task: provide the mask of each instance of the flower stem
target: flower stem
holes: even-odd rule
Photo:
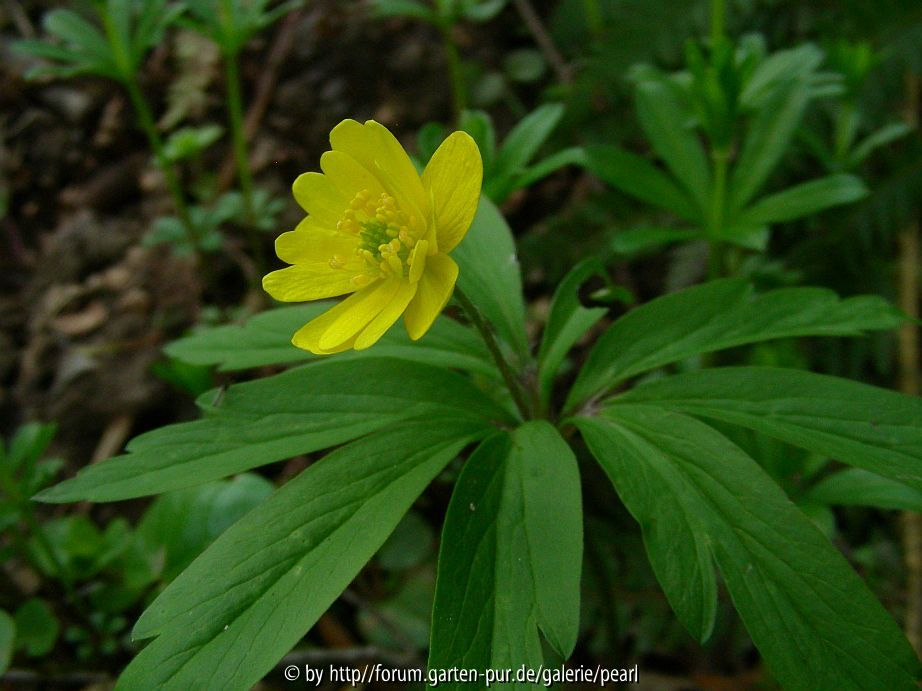
[[[147,138],[156,160],[164,175],[165,182],[173,200],[177,213],[186,231],[187,237],[192,247],[198,250],[198,233],[191,219],[174,167],[167,159],[164,152],[164,145],[156,128],[150,108],[140,90],[134,75],[125,77],[123,82],[125,86],[132,104],[137,114],[139,123]]]
[[[466,88],[459,52],[451,34],[452,29],[450,23],[442,23],[439,28],[441,33],[452,90],[453,115],[456,123],[460,122],[461,113],[467,107]]]
[[[714,186],[712,193],[708,235],[710,249],[709,254],[709,279],[713,280],[721,277],[725,269],[724,263],[723,230],[726,201],[726,182],[729,152],[723,149],[714,148],[712,152]]]
[[[723,39],[725,31],[725,0],[711,0],[710,7],[710,21],[711,43],[712,47],[717,45]]]
[[[233,150],[244,206],[245,226],[254,261],[260,274],[265,273],[265,262],[256,224],[254,204],[254,186],[247,148],[244,122],[237,51],[229,51],[224,54],[227,103]]]
[[[499,345],[494,336],[491,327],[477,308],[456,284],[454,291],[454,298],[481,335],[500,371],[505,381],[515,403],[524,420],[533,418],[531,406],[520,381],[503,355]]]

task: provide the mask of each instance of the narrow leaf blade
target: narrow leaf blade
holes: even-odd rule
[[[641,384],[617,400],[651,403],[673,410],[735,424],[864,469],[922,491],[922,399],[838,378],[798,370],[762,367],[728,367],[687,373]]]
[[[612,405],[589,428],[604,427],[607,443],[594,445],[593,452],[645,522],[666,521],[663,531],[688,531],[679,512],[653,513],[663,502],[679,503],[693,518],[692,531],[702,526],[732,599],[754,641],[775,676],[786,689],[809,691],[819,688],[859,690],[868,688],[913,689],[920,664],[899,628],[836,549],[790,501],[757,464],[715,430],[691,418],[649,406]],[[661,494],[660,505],[632,492],[636,481],[624,476],[637,471],[635,465],[657,470],[644,475],[656,485],[645,492]],[[622,456],[621,463],[611,463],[611,456]]]
[[[90,466],[75,477],[40,493],[41,501],[62,502],[79,500],[108,501],[147,495],[195,485],[283,459],[336,445],[404,420],[447,412],[461,419],[482,421],[509,419],[507,414],[465,378],[446,370],[400,360],[371,358],[363,360],[342,362],[330,360],[295,369],[268,378],[233,386],[202,420],[172,425],[141,435],[128,444],[128,454]]]
[[[276,492],[269,500],[229,529],[153,602],[135,627],[134,637],[159,636],[132,661],[119,680],[119,689],[148,688],[180,689],[197,688],[205,678],[212,688],[249,688],[261,678],[309,629],[383,543],[423,489],[479,430],[468,422],[434,418],[372,435],[335,451]]]
[[[903,319],[899,312],[883,299],[873,296],[860,296],[842,300],[830,291],[818,288],[786,288],[755,295],[743,280],[726,279],[711,282],[658,298],[630,312],[612,325],[597,342],[574,385],[568,400],[568,409],[636,374],[699,354],[766,340],[809,335],[860,335],[863,331],[896,328]]]

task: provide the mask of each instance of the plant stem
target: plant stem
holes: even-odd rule
[[[710,7],[710,20],[711,46],[714,47],[718,45],[724,37],[725,33],[725,0],[711,0]]]
[[[141,92],[134,75],[126,75],[123,81],[132,104],[137,114],[139,123],[147,138],[159,166],[163,172],[166,184],[171,195],[178,215],[186,231],[189,242],[193,248],[198,249],[198,233],[191,219],[174,167],[167,159],[164,152],[164,146],[156,127],[150,108]]]
[[[238,61],[238,52],[229,50],[224,56],[228,111],[233,150],[244,206],[246,231],[259,275],[265,272],[265,263],[256,224],[253,197],[253,181],[246,141]]]
[[[583,0],[585,19],[590,32],[593,37],[597,37],[602,33],[603,23],[601,11],[597,0]]]
[[[711,206],[708,231],[709,245],[709,279],[713,280],[722,276],[724,272],[724,259],[723,234],[724,213],[726,202],[726,182],[729,154],[728,150],[713,148],[711,154],[713,165],[713,177],[714,183],[711,200]]]
[[[919,366],[920,343],[917,322],[919,315],[918,291],[920,274],[919,259],[920,249],[918,220],[914,219],[899,235],[899,306],[912,320],[903,324],[900,330],[898,347],[899,389],[908,395],[919,396],[922,379]],[[907,567],[905,630],[906,635],[918,654],[922,654],[922,515],[912,511],[903,511],[902,516],[904,559]],[[918,77],[910,73],[906,78],[907,105],[905,115],[906,123],[913,127],[918,126],[919,116],[920,82]]]
[[[481,335],[500,371],[523,419],[527,420],[533,417],[529,400],[520,381],[503,355],[489,324],[484,318],[478,309],[456,284],[454,291],[454,298]]]
[[[461,113],[467,106],[466,89],[459,52],[451,34],[452,28],[450,23],[446,22],[439,25],[439,29],[441,33],[443,44],[452,90],[453,117],[456,123],[460,122]]]

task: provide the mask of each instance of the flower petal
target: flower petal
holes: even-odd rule
[[[277,256],[283,261],[290,264],[315,263],[328,263],[335,255],[347,260],[344,264],[354,262],[358,267],[361,263],[355,253],[358,241],[354,236],[320,226],[309,217],[300,223],[295,230],[283,233],[276,238],[275,249]]]
[[[376,317],[386,308],[397,292],[403,281],[396,278],[377,282],[368,287],[361,290],[348,298],[340,305],[343,309],[320,337],[319,342],[319,347],[324,350],[335,349],[346,341],[355,337]]]
[[[439,252],[449,252],[461,241],[469,228],[477,209],[481,189],[483,170],[480,152],[475,142],[467,133],[459,131],[450,135],[439,147],[433,155],[422,176],[422,182],[429,195],[435,220]]]
[[[417,283],[423,274],[425,268],[429,243],[425,240],[419,240],[411,251],[410,258],[409,282],[413,284]]]
[[[399,280],[399,287],[383,310],[368,324],[355,341],[353,347],[357,350],[362,350],[376,343],[403,313],[407,306],[413,298],[417,291],[417,284]]]
[[[347,119],[343,121],[331,131],[330,140],[333,149],[348,154],[377,177],[386,191],[397,199],[399,205],[407,211],[414,211],[420,214],[419,222],[428,217],[429,209],[428,200],[417,172],[406,152],[391,132],[375,121],[369,120],[363,125],[356,121]]]
[[[404,323],[411,339],[417,340],[428,330],[437,316],[444,308],[451,296],[459,271],[457,264],[448,255],[440,253],[427,257],[425,270],[418,284],[417,293],[404,312]]]
[[[272,272],[263,277],[263,289],[274,298],[284,302],[313,300],[339,296],[356,291],[356,287],[351,281],[353,274],[343,270],[332,269],[327,262],[319,263],[300,264]]]
[[[325,151],[320,160],[321,170],[345,198],[352,199],[356,193],[362,190],[367,190],[372,199],[377,199],[384,190],[378,178],[364,166],[350,155],[342,151]]]
[[[294,182],[292,187],[293,195],[298,203],[316,222],[329,227],[334,228],[348,207],[351,197],[346,196],[331,180],[321,173],[309,172],[300,175]]]
[[[329,327],[340,315],[345,301],[343,301],[312,320],[298,330],[293,336],[291,342],[298,348],[320,355],[331,354],[344,351],[352,347],[355,337],[344,342],[335,348],[325,349],[320,348],[319,342],[321,337]]]

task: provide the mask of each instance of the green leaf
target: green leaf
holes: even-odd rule
[[[277,308],[255,315],[242,324],[231,324],[201,329],[166,346],[165,352],[170,356],[189,363],[203,365],[217,365],[220,371],[232,371],[277,364],[285,364],[323,359],[291,345],[291,338],[297,329],[331,307],[334,303],[322,301],[309,304]],[[339,361],[372,357],[393,357],[429,364],[455,368],[495,377],[499,375],[482,340],[468,328],[441,315],[422,339],[416,342],[410,340],[402,326],[395,326],[373,347],[364,351],[349,351],[335,355]]]
[[[327,360],[263,379],[232,386],[210,405],[199,402],[207,411],[203,420],[172,425],[140,435],[127,445],[128,454],[87,467],[77,477],[45,490],[36,497],[41,501],[64,502],[80,500],[109,501],[147,495],[196,485],[269,463],[333,446],[376,430],[417,417],[448,414],[486,426],[491,420],[509,420],[508,414],[465,378],[447,370],[395,359],[371,358],[357,361]]]
[[[578,165],[586,168],[586,153],[582,147],[568,147],[548,156],[540,161],[527,167],[524,172],[516,176],[509,189],[509,193],[522,188],[526,188],[561,168],[570,165]]]
[[[696,230],[653,227],[639,227],[619,231],[611,236],[609,245],[613,252],[624,256],[631,257],[647,252],[658,250],[673,243],[694,241],[702,238],[701,232]]]
[[[649,402],[674,410],[742,426],[780,440],[864,469],[922,491],[922,400],[857,382],[798,370],[763,367],[729,367],[691,372],[641,384],[618,399],[633,402]]]
[[[589,328],[600,320],[608,312],[604,307],[586,308],[580,302],[578,292],[582,284],[594,275],[605,276],[604,268],[598,259],[590,258],[577,265],[563,279],[554,294],[549,313],[542,337],[538,358],[538,374],[541,399],[546,403],[550,396],[553,379],[570,348],[582,337]]]
[[[636,89],[636,103],[638,119],[653,148],[696,202],[699,209],[709,209],[711,177],[707,158],[701,143],[686,120],[687,109],[680,102],[674,86],[665,80],[651,79],[640,82]]]
[[[527,358],[528,346],[525,328],[525,311],[519,267],[513,236],[505,220],[495,205],[483,195],[478,210],[468,233],[452,254],[460,268],[458,285],[489,321],[496,332],[513,350],[523,360]]]
[[[462,14],[466,20],[477,22],[485,22],[495,17],[505,7],[507,0],[462,0]]]
[[[49,653],[54,647],[60,631],[60,623],[51,608],[46,601],[40,598],[31,598],[22,604],[16,611],[14,615],[14,620],[16,632],[16,648],[24,651],[29,657],[40,657]]]
[[[777,88],[757,113],[747,132],[739,157],[734,164],[730,184],[729,194],[731,214],[746,205],[759,190],[789,147],[792,138],[802,118],[809,96],[807,85],[803,80],[793,80]]]
[[[615,146],[605,145],[594,145],[585,147],[586,158],[585,166],[588,170],[612,186],[642,201],[671,211],[681,218],[695,222],[701,222],[702,215],[686,192],[682,189],[668,176],[645,159]]]
[[[14,651],[16,633],[15,620],[4,610],[0,609],[0,674],[5,673],[9,667]]]
[[[852,166],[858,166],[872,153],[877,149],[905,136],[913,130],[905,123],[896,122],[884,126],[869,135],[856,146],[849,157],[849,164]]]
[[[883,299],[875,296],[860,296],[842,300],[830,291],[818,288],[784,288],[757,295],[742,279],[722,279],[658,298],[632,311],[614,323],[598,340],[574,385],[568,400],[568,409],[636,374],[700,354],[765,340],[812,335],[861,335],[864,331],[896,328],[902,321],[900,313]]]
[[[197,127],[185,127],[171,133],[164,145],[163,154],[167,161],[175,163],[195,156],[219,139],[223,133],[223,128],[214,124],[210,124]]]
[[[545,421],[531,421],[509,434],[499,434],[484,442],[467,461],[452,496],[443,531],[433,621],[429,669],[459,667],[481,669],[536,667],[544,663],[538,629],[561,656],[568,657],[575,645],[579,618],[579,583],[582,554],[582,523],[579,472],[573,453],[554,428]],[[462,688],[448,683],[447,688]]]
[[[625,433],[617,428],[607,417],[575,419],[590,450],[608,475],[625,505],[641,527],[646,551],[654,572],[679,620],[698,641],[705,641],[710,637],[715,621],[717,605],[717,584],[712,562],[712,548],[707,523],[699,514],[694,495],[683,492],[682,481],[671,476],[675,473],[658,454],[633,449],[623,438]],[[642,458],[634,457],[642,453]]]
[[[433,24],[438,24],[438,17],[433,11],[421,2],[417,0],[373,0],[372,9],[375,16],[380,18],[395,17],[412,17]]]
[[[513,179],[525,170],[529,162],[545,142],[564,114],[564,106],[559,103],[549,103],[541,106],[524,117],[508,134],[495,156],[489,177],[484,186],[484,193],[497,202],[502,201],[510,192]]]
[[[868,195],[868,190],[860,179],[854,176],[845,174],[837,174],[800,184],[778,193],[762,198],[740,214],[739,223],[749,225],[760,225],[788,221],[817,213],[831,207],[854,202]]]
[[[748,108],[762,108],[765,102],[779,86],[790,80],[800,80],[810,77],[824,60],[824,53],[814,45],[806,44],[795,48],[774,52],[761,62],[752,73],[740,97],[741,103]]]
[[[842,556],[753,460],[713,429],[693,419],[650,406],[610,405],[598,419],[581,419],[577,423],[593,453],[609,475],[625,504],[641,525],[653,564],[666,562],[672,555],[664,550],[677,547],[682,539],[696,541],[698,562],[678,561],[672,568],[685,571],[688,587],[675,577],[661,581],[672,603],[710,598],[711,591],[700,592],[700,576],[716,561],[734,604],[768,667],[785,689],[811,691],[815,689],[913,689],[920,664],[901,631]],[[646,540],[655,531],[663,540]],[[692,549],[680,547],[688,557]]]
[[[44,27],[47,32],[59,38],[92,59],[101,63],[110,62],[114,63],[111,49],[108,42],[98,29],[74,12],[66,9],[56,9],[45,15],[43,22]]]
[[[843,505],[877,507],[887,509],[922,512],[922,492],[902,484],[858,468],[850,468],[836,473],[821,480],[808,491],[805,498],[810,501],[826,505]]]
[[[213,689],[249,689],[304,635],[378,549],[425,487],[468,442],[482,433],[482,427],[465,420],[435,417],[383,431],[338,449],[282,487],[270,499],[231,527],[152,603],[134,628],[135,638],[159,636],[132,661],[119,680],[118,688],[190,689],[201,685],[204,678]]]
[[[170,582],[197,556],[227,528],[270,495],[275,487],[269,481],[255,474],[242,474],[230,480],[224,480],[168,493],[158,497],[145,513],[136,530],[151,546],[162,548],[164,553],[163,581]]]

